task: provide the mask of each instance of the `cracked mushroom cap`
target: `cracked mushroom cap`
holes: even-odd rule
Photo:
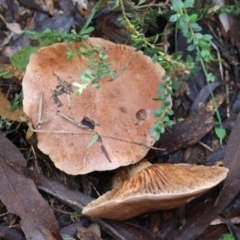
[[[171,209],[182,205],[203,194],[226,178],[228,172],[228,168],[218,167],[209,167],[187,164],[154,164],[133,175],[127,180],[122,183],[118,188],[115,188],[90,203],[85,207],[83,209],[82,213],[92,217],[98,217],[119,220],[125,220],[147,212],[150,212],[158,210]]]
[[[24,111],[31,119],[36,129],[38,125],[41,132],[37,132],[38,146],[41,151],[50,156],[56,167],[69,174],[83,174],[95,171],[110,170],[138,162],[145,156],[149,149],[143,145],[153,146],[154,142],[154,137],[149,130],[153,125],[155,121],[152,111],[160,106],[161,102],[153,100],[157,95],[158,84],[162,82],[164,71],[158,64],[154,64],[149,57],[129,46],[115,44],[99,38],[90,38],[88,42],[92,45],[97,44],[107,50],[108,60],[111,64],[110,68],[114,71],[118,72],[119,76],[111,82],[108,77],[100,81],[100,90],[88,86],[79,97],[76,93],[77,89],[72,86],[72,82],[80,82],[79,74],[86,70],[88,66],[85,57],[78,55],[68,62],[66,47],[79,48],[80,44],[57,43],[41,49],[37,52],[32,54],[22,83],[24,95],[23,105]],[[93,146],[87,148],[93,136],[92,133],[78,127],[85,119],[94,125],[94,131],[101,137],[101,141],[96,142]],[[40,125],[38,120],[39,102],[41,95],[43,96],[42,109],[42,124]],[[53,131],[60,131],[69,133],[57,133]],[[70,119],[63,118],[62,115],[66,116]],[[141,144],[132,144],[136,142]]]

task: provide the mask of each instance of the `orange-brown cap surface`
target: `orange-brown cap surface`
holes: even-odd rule
[[[160,102],[152,99],[157,97],[157,88],[165,71],[158,65],[153,63],[149,57],[129,46],[115,44],[105,40],[91,37],[88,42],[93,45],[98,44],[108,51],[108,61],[113,64],[109,67],[114,71],[120,71],[118,77],[111,82],[108,77],[100,81],[100,90],[88,86],[80,96],[76,96],[76,88],[72,86],[72,82],[81,82],[79,75],[88,67],[85,57],[78,55],[68,62],[66,47],[78,48],[80,43],[72,44],[58,43],[41,49],[31,56],[23,81],[24,98],[23,102],[24,112],[31,118],[35,127],[37,126],[40,95],[43,95],[42,119],[51,118],[51,120],[42,124],[40,130],[51,132],[37,133],[39,149],[50,157],[58,168],[70,174],[83,174],[94,171],[109,170],[135,163],[142,159],[150,148],[128,142],[138,142],[144,145],[153,146],[154,138],[149,129],[155,121],[151,111],[159,107]],[[93,136],[89,131],[83,130],[68,120],[63,118],[60,114],[67,116],[79,124],[85,118],[89,119],[95,123],[94,131],[100,135],[107,154],[102,150],[100,142],[96,142],[92,147],[86,149]],[[52,131],[66,131],[71,133],[53,133]]]
[[[83,214],[93,217],[110,218],[108,219],[123,220],[128,219],[144,213],[159,210],[175,208],[182,205],[203,194],[226,178],[228,170],[227,168],[219,167],[209,167],[186,164],[179,164],[175,165],[169,164],[154,164],[146,168],[135,174],[125,181],[119,187],[112,190],[103,195],[86,206],[83,210]]]

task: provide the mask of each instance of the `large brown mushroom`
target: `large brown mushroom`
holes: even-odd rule
[[[107,77],[100,81],[100,89],[95,89],[89,85],[80,96],[76,95],[76,88],[72,86],[72,82],[81,82],[79,76],[88,66],[86,58],[80,55],[76,56],[72,61],[68,61],[66,47],[79,48],[79,43],[74,44],[58,43],[41,49],[36,53],[32,54],[22,83],[24,95],[23,105],[24,111],[32,120],[33,125],[42,132],[37,132],[38,146],[41,151],[48,154],[57,167],[69,174],[83,174],[94,171],[110,170],[138,162],[145,156],[149,149],[146,145],[151,147],[154,143],[154,137],[149,131],[155,120],[151,111],[159,107],[160,102],[152,99],[157,98],[157,88],[165,71],[158,64],[154,64],[151,59],[133,48],[125,45],[118,45],[99,38],[89,38],[89,45],[97,44],[107,50],[108,60],[111,64],[110,68],[114,71],[121,70],[118,77],[112,81]],[[92,138],[94,133],[81,128],[81,123],[83,119],[92,124],[94,132],[102,138],[92,146],[87,148]],[[39,122],[39,102],[42,96],[42,121]],[[57,133],[53,131],[69,132],[67,133]]]
[[[87,205],[83,210],[83,214],[93,217],[98,217],[119,220],[125,220],[134,217],[143,213],[173,208],[178,207],[196,198],[205,193],[210,189],[225,179],[228,172],[228,168],[218,167],[209,167],[187,164],[154,164],[149,166],[145,163],[140,168],[141,170],[136,173],[137,166],[133,166],[136,169],[124,170],[119,174],[117,174],[117,180],[121,179],[120,175],[130,172],[131,177],[123,182],[118,186]]]

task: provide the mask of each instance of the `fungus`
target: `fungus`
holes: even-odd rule
[[[153,165],[146,167],[134,174],[127,180],[115,188],[90,203],[85,207],[83,209],[82,213],[92,217],[98,217],[119,220],[125,220],[141,214],[158,210],[172,209],[180,206],[196,198],[205,193],[210,189],[225,179],[228,171],[228,168],[218,167],[209,167],[187,164],[153,164]],[[125,175],[128,171],[124,171]]]
[[[35,128],[40,127],[40,131],[36,133],[38,141],[38,148],[44,153],[50,156],[56,167],[72,175],[83,174],[95,171],[110,170],[138,162],[145,156],[149,149],[154,143],[154,137],[149,130],[156,120],[152,114],[152,110],[157,109],[162,102],[155,100],[159,83],[161,83],[164,71],[158,64],[154,64],[150,58],[134,48],[124,45],[120,45],[98,38],[89,38],[89,45],[98,45],[107,50],[108,60],[111,64],[110,69],[119,73],[115,81],[107,77],[99,81],[100,89],[88,86],[80,96],[76,96],[77,89],[72,86],[72,82],[81,82],[79,75],[88,68],[88,62],[84,56],[78,55],[70,61],[67,60],[67,47],[72,49],[79,48],[79,43],[72,44],[58,43],[42,48],[37,52],[32,54],[22,83],[24,95],[23,105],[24,111],[31,119]],[[94,133],[98,135],[100,140],[88,148]],[[39,121],[39,105],[41,106],[42,115]],[[90,125],[90,129],[83,125],[85,121]],[[42,98],[42,104],[38,103]]]

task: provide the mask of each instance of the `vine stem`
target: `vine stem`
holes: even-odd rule
[[[80,33],[84,32],[89,26],[89,25],[94,17],[99,8],[103,1],[104,0],[98,0],[98,1],[94,7],[93,8],[90,15],[87,19],[87,20],[81,30]]]
[[[211,99],[212,97],[213,104],[216,114],[217,119],[221,129],[222,127],[223,129],[222,125],[222,121],[218,110],[218,106],[212,90],[209,84],[208,78],[208,74],[205,63],[202,57],[201,56],[200,61],[205,77],[206,77],[207,85],[210,93]],[[190,24],[187,21],[186,23],[192,35],[192,38],[195,34],[195,33],[192,28]],[[196,49],[199,54],[200,52],[199,46],[196,46]],[[187,14],[187,12],[185,8],[182,9],[184,9],[184,13]],[[182,14],[182,11],[181,12]]]
[[[131,23],[128,18],[126,14],[124,5],[123,0],[119,0],[124,20],[126,21],[128,30],[131,34],[135,34],[138,38],[141,35]],[[186,66],[185,65],[173,60],[171,57],[172,56],[167,55],[162,52],[158,51],[159,56],[160,56],[164,57],[166,61],[172,64],[180,65],[182,67]],[[144,37],[143,39],[142,37],[143,42],[148,46],[153,49],[156,47],[152,44]],[[147,6],[149,5],[144,5]]]

